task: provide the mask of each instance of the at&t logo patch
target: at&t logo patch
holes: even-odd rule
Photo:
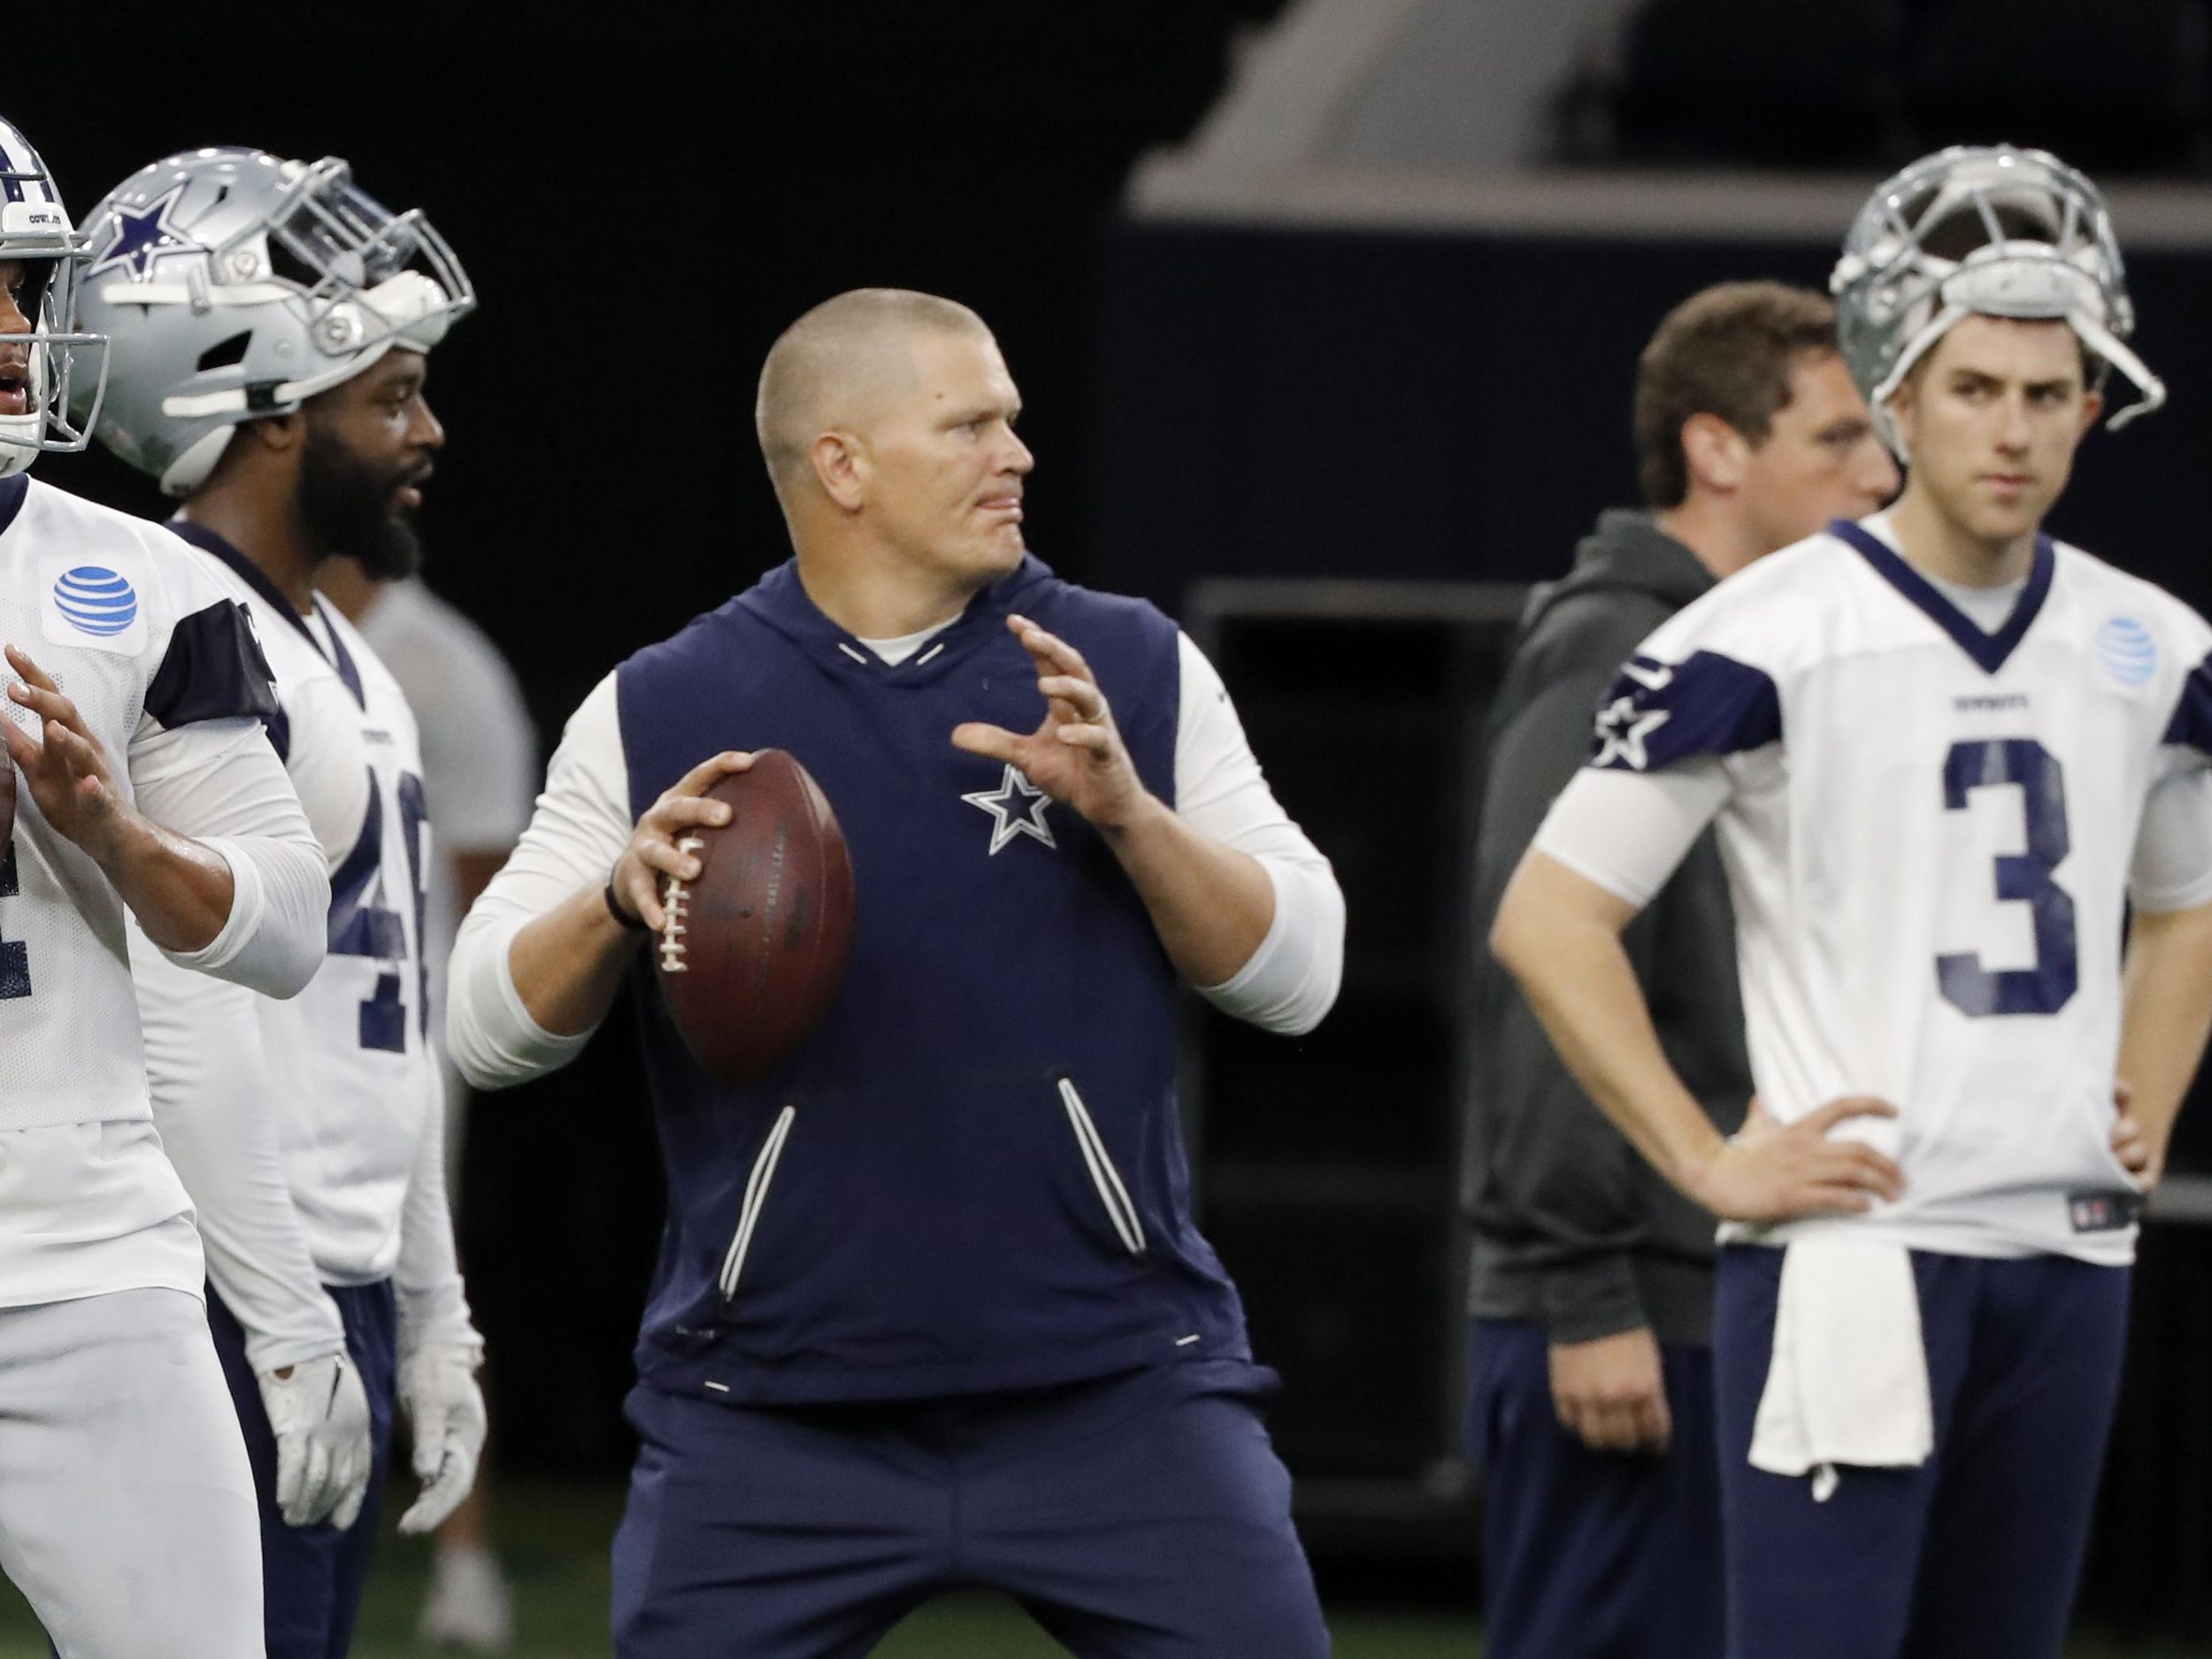
[[[111,555],[100,558],[54,557],[40,560],[42,634],[52,644],[133,656],[145,649],[148,633],[142,593],[146,575],[136,561]]]
[[[2131,618],[2114,617],[2104,623],[2094,636],[2093,649],[2099,662],[2112,677],[2124,686],[2136,687],[2147,683],[2157,669],[2158,653],[2155,641],[2145,626]]]

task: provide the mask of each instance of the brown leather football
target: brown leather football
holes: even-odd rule
[[[721,778],[707,793],[733,810],[727,826],[692,828],[680,841],[703,864],[696,881],[664,884],[665,926],[654,948],[655,973],[674,1022],[700,1064],[720,1082],[739,1087],[757,1081],[792,1052],[817,1025],[840,989],[849,957],[855,918],[855,887],[848,849],[832,808],[813,779],[790,753],[770,749],[758,752],[749,770]]]

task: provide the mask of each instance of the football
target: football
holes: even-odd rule
[[[679,843],[702,864],[697,879],[664,884],[665,923],[654,951],[657,978],[675,1024],[703,1067],[725,1085],[741,1086],[756,1081],[793,1051],[816,1026],[838,992],[846,969],[855,919],[855,886],[848,849],[833,810],[815,780],[790,753],[760,750],[750,770],[722,777],[707,793],[733,810],[729,825],[693,829]]]

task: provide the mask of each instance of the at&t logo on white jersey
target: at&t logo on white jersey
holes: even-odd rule
[[[135,656],[146,650],[148,641],[145,592],[147,575],[142,559],[107,553],[96,559],[63,555],[41,558],[38,568],[42,634],[48,642],[65,648]]]

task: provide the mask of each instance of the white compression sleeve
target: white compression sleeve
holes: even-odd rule
[[[272,1071],[252,991],[177,965],[134,927],[131,942],[134,975],[138,984],[149,1085],[161,1142],[191,1199],[205,1249],[208,1278],[244,1330],[246,1358],[256,1371],[265,1372],[344,1351],[345,1333],[339,1311],[324,1291],[290,1193],[282,1159]]]
[[[1724,761],[1705,758],[1653,772],[1584,768],[1560,794],[1534,838],[1533,848],[1640,909],[1651,902],[1727,800],[1732,787]]]
[[[1201,988],[1201,994],[1225,1012],[1271,1031],[1299,1035],[1316,1026],[1333,1004],[1340,984],[1346,920],[1345,902],[1328,861],[1279,804],[1266,782],[1219,674],[1187,635],[1180,638],[1180,691],[1175,766],[1176,810],[1194,829],[1258,860],[1274,889],[1274,911],[1269,932],[1240,972],[1222,985]]]
[[[2138,909],[2154,913],[2191,909],[2212,901],[2212,770],[2199,766],[2167,776],[2154,787],[2146,802],[2130,875],[2130,898]]]
[[[482,1339],[473,1326],[458,1265],[445,1176],[442,1084],[434,1082],[402,1211],[400,1250],[394,1279],[398,1308],[400,1355],[403,1358],[426,1346],[482,1348]]]
[[[513,984],[510,956],[515,937],[524,927],[584,887],[607,880],[632,832],[614,674],[610,673],[589,693],[570,720],[550,764],[545,789],[513,854],[462,922],[449,970],[446,1034],[449,1056],[471,1083],[484,1089],[512,1086],[557,1069],[582,1048],[590,1033],[565,1036],[547,1033],[530,1016]]]
[[[214,940],[197,951],[165,953],[176,964],[280,998],[294,995],[311,979],[324,958],[330,892],[324,858],[288,776],[257,720],[241,718],[203,722],[168,730],[148,718],[133,738],[127,763],[137,807],[151,822],[205,844],[224,858],[234,876],[234,900],[226,923]]]

